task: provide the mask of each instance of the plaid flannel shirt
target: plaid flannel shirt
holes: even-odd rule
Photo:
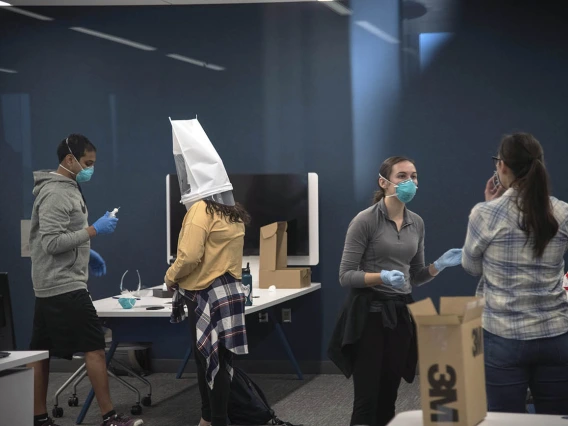
[[[527,340],[557,336],[568,332],[568,300],[563,286],[564,266],[564,256],[568,248],[568,204],[551,197],[550,199],[554,214],[559,223],[559,231],[548,244],[542,257],[538,258],[533,254],[533,238],[527,239],[526,234],[519,227],[519,210],[516,204],[516,191],[510,188],[498,199],[476,205],[470,215],[466,239],[463,249],[462,265],[467,272],[475,276],[481,276],[476,295],[485,298],[485,307],[483,315],[483,325],[486,330],[503,338],[522,340]]]
[[[206,372],[206,378],[208,385],[212,390],[215,377],[219,369],[219,361],[218,350],[219,344],[235,354],[240,355],[248,353],[248,348],[245,324],[245,299],[240,282],[227,273],[214,281],[207,289],[195,291],[184,290],[174,285],[174,295],[172,301],[172,308],[171,323],[179,323],[187,317],[184,307],[184,298],[197,303],[196,316],[197,322],[195,331],[197,343],[197,348],[207,361]],[[227,369],[232,379],[233,373],[233,367],[228,359]]]

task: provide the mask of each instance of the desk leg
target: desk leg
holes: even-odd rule
[[[282,344],[287,353],[288,357],[294,368],[299,379],[303,381],[303,375],[286,337],[280,323],[277,320],[277,318],[273,308],[268,309],[268,314],[271,320],[274,324],[277,331]]]
[[[192,343],[190,343],[190,344],[183,359],[181,364],[178,369],[177,376],[176,374],[176,379],[180,379],[191,356],[192,350]]]
[[[91,389],[80,412],[78,418],[77,416],[76,424],[81,424],[89,409],[94,397],[94,391],[91,387]],[[118,342],[113,341],[106,355],[106,364],[108,369],[109,364],[113,357],[115,352],[118,345]]]

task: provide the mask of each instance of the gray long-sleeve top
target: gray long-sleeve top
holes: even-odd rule
[[[359,213],[350,223],[347,233],[339,273],[340,282],[343,287],[365,287],[365,273],[379,273],[383,270],[397,270],[404,273],[406,280],[405,284],[400,290],[387,285],[380,285],[371,287],[376,291],[391,295],[411,293],[411,286],[416,286],[426,283],[433,279],[424,260],[424,222],[420,216],[405,208],[402,228],[398,231],[395,222],[389,219],[384,199],[378,203]]]

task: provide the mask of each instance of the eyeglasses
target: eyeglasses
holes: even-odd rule
[[[502,161],[503,160],[498,157],[493,156],[492,159],[494,163],[495,167],[497,167],[498,162]]]

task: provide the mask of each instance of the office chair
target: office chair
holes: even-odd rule
[[[131,408],[131,415],[139,415],[143,412],[141,405],[147,407],[151,406],[152,387],[150,382],[114,357],[107,369],[108,375],[136,394],[137,398],[136,403]],[[69,407],[76,407],[80,404],[77,395],[77,387],[87,374],[86,365],[84,362],[79,369],[75,371],[72,375],[56,392],[54,396],[54,406],[52,410],[52,414],[54,418],[59,418],[63,416],[64,412],[63,408],[59,406],[59,397],[64,390],[73,382],[73,393],[68,399],[68,403]],[[148,392],[146,396],[142,398],[139,390],[135,387],[111,371],[111,365],[117,365],[127,372],[129,376],[138,379],[148,387]],[[148,345],[133,343],[135,344],[119,344],[116,350],[118,352],[124,352],[148,349]],[[84,359],[84,354],[77,354],[72,357],[75,359]],[[108,350],[112,338],[105,338]]]
[[[8,277],[8,274],[4,272],[0,272],[0,351],[8,351],[16,349],[16,343],[11,301]]]

